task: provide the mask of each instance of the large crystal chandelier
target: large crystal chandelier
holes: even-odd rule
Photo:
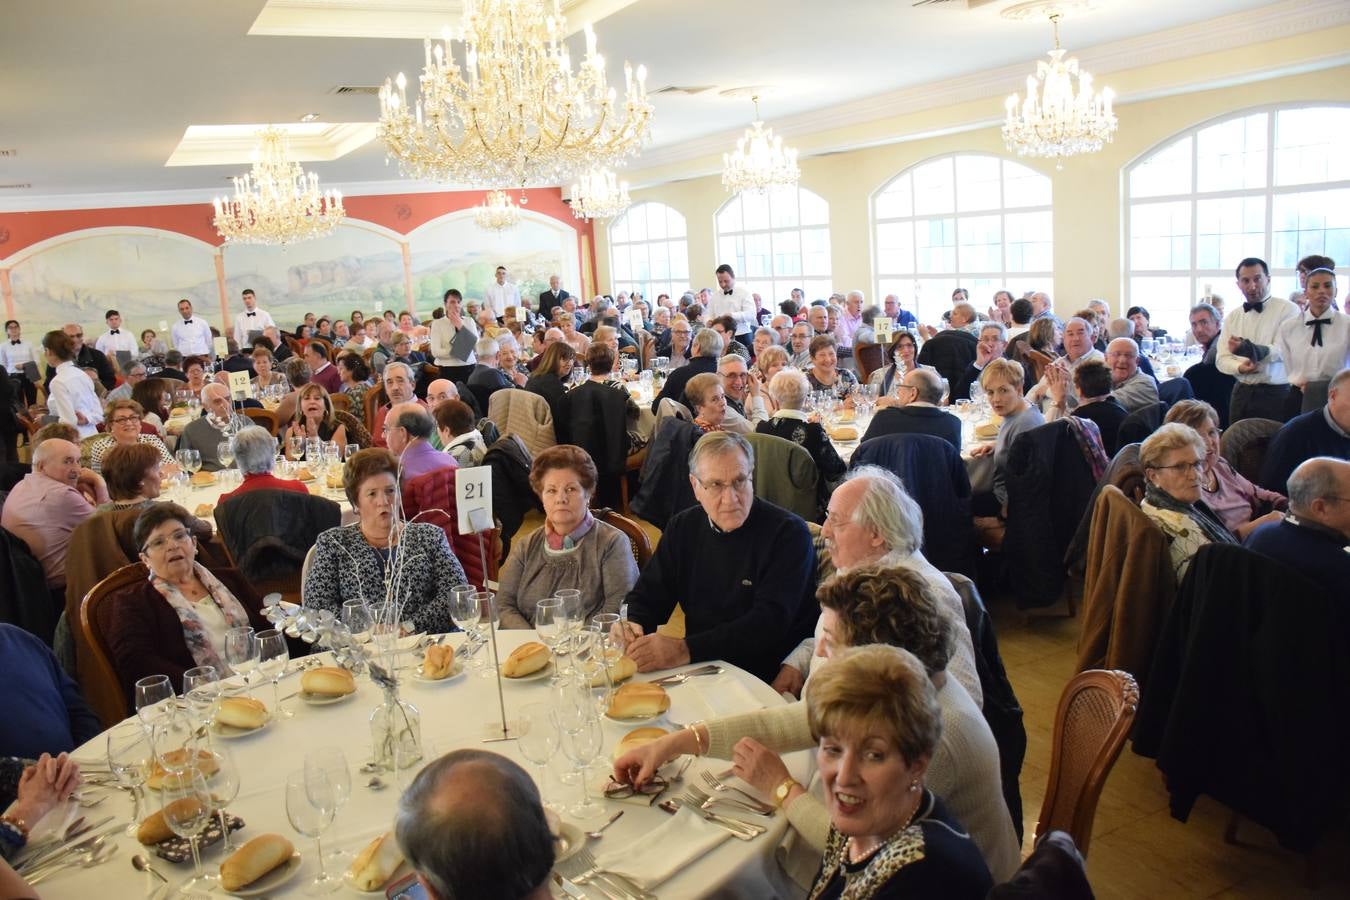
[[[627,182],[619,182],[616,175],[612,170],[597,168],[581,175],[571,188],[572,210],[575,217],[583,219],[608,219],[620,214],[631,205]]]
[[[1060,47],[1058,31],[1059,14],[1051,14],[1055,46],[1049,53],[1050,62],[1038,62],[1036,74],[1027,78],[1025,100],[1013,94],[1006,101],[1006,118],[1002,131],[1006,146],[1020,155],[1060,159],[1076,154],[1097,152],[1112,139],[1117,128],[1117,120],[1112,110],[1113,92],[1108,88],[1099,93],[1093,92],[1093,75],[1080,69],[1077,58],[1064,58],[1066,51]],[[1076,93],[1073,84],[1075,76],[1079,82]]]
[[[586,54],[575,73],[564,40],[568,31],[557,0],[551,2],[552,14],[545,14],[545,0],[465,0],[464,19],[456,41],[447,27],[440,42],[425,41],[419,99],[410,105],[403,73],[381,87],[379,135],[405,175],[439,181],[457,181],[498,188],[558,184],[569,175],[597,166],[615,166],[634,156],[649,135],[652,107],[647,98],[645,67],[625,65],[626,92],[623,104],[616,107],[616,92],[607,85],[604,57],[596,53],[595,33],[586,26]],[[454,57],[453,43],[462,44],[463,69]]]
[[[796,185],[800,177],[796,149],[784,149],[781,137],[775,136],[771,128],[765,128],[759,116],[758,95],[752,98],[755,108],[755,120],[738,141],[735,152],[723,156],[722,183],[727,190],[734,192],[748,191],[763,192],[771,188]]]
[[[331,233],[345,217],[341,194],[334,189],[321,194],[316,173],[306,173],[299,164],[290,160],[286,132],[269,127],[259,133],[260,142],[251,172],[233,179],[234,194],[232,198],[219,197],[214,200],[214,226],[227,243],[287,244],[320,237]]]
[[[479,228],[487,231],[500,232],[514,228],[520,221],[520,208],[505,191],[493,190],[487,193],[482,204],[474,207],[474,221]]]

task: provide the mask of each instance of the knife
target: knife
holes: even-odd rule
[[[735,837],[742,840],[751,841],[765,830],[761,827],[720,816],[693,806],[685,806],[674,800],[669,800],[661,803],[660,808],[673,815],[683,808],[687,808],[707,821],[711,822],[727,831]]]
[[[42,849],[31,855],[15,866],[16,871],[21,872],[32,869],[37,865],[74,846],[86,840],[89,833],[106,825],[113,820],[114,816],[108,816],[98,821],[84,826],[76,830],[68,832],[65,842],[53,847]]]
[[[586,894],[577,886],[556,872],[552,874],[554,882],[569,896],[578,900],[589,900]]]

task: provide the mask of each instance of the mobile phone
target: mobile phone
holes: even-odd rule
[[[386,890],[386,900],[428,900],[427,892],[415,873],[411,873],[389,886]]]

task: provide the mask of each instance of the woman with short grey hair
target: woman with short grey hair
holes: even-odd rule
[[[777,408],[771,419],[756,424],[756,432],[786,439],[803,447],[811,457],[817,468],[817,490],[819,506],[823,509],[830,493],[845,473],[846,466],[820,423],[811,420],[803,410],[804,401],[811,388],[806,374],[797,369],[783,369],[773,376],[768,385],[768,391]]]
[[[234,451],[236,464],[243,476],[242,484],[232,491],[222,494],[220,500],[255,490],[281,490],[308,493],[308,489],[300,481],[277,478],[272,474],[277,446],[276,438],[262,426],[248,426],[240,430],[231,441]]]

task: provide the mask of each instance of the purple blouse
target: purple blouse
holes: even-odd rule
[[[1224,525],[1231,531],[1255,517],[1262,512],[1262,503],[1268,503],[1281,510],[1287,508],[1287,499],[1282,495],[1256,486],[1235,470],[1227,461],[1220,457],[1215,462],[1216,489],[1212,491],[1206,487],[1202,491],[1202,499],[1213,511]]]

